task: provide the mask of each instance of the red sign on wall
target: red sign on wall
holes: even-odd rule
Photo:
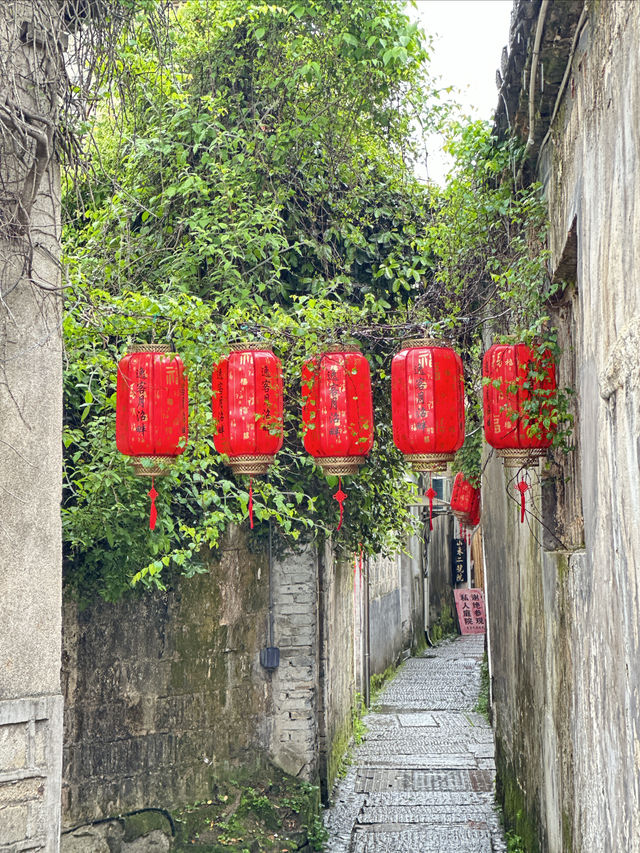
[[[485,609],[483,591],[480,589],[459,589],[454,591],[455,602],[457,611],[461,634],[484,634],[486,630]]]

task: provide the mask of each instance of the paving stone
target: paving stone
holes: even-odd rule
[[[418,768],[443,769],[474,768],[478,766],[478,762],[471,753],[465,754],[453,753],[442,755],[435,753],[429,754],[411,754],[410,761]],[[384,754],[374,755],[367,753],[366,759],[369,767],[382,767],[405,768],[409,758],[409,754]],[[482,769],[492,769],[488,767]]]
[[[461,806],[458,801],[448,806],[403,805],[365,806],[358,817],[358,824],[428,824],[442,825],[459,824],[464,826],[473,823],[475,830],[481,826],[488,828],[486,806],[482,805],[468,806]]]
[[[407,828],[395,830],[390,826],[388,831],[356,829],[353,836],[351,849],[352,853],[433,853],[485,853],[492,853],[491,837],[488,830],[480,831],[443,827],[425,827],[420,830]]]
[[[334,793],[334,804],[325,817],[329,835],[326,853],[475,853],[506,853],[506,847],[494,801],[495,767],[493,733],[485,719],[475,711],[480,682],[479,670],[484,648],[484,636],[459,638],[430,650],[428,655],[408,660],[396,676],[381,692],[378,705],[366,717],[367,739],[354,750],[354,762]]]
[[[399,714],[398,719],[400,726],[407,727],[434,727],[438,725],[433,715],[429,713],[416,713],[414,714]]]
[[[387,805],[396,806],[410,805],[421,806],[456,808],[479,807],[493,807],[494,801],[493,792],[466,791],[462,792],[438,791],[407,791],[395,792],[384,792],[367,795],[364,799],[365,806],[383,806]]]
[[[482,770],[462,770],[454,768],[446,770],[434,771],[415,768],[399,769],[389,769],[373,767],[358,768],[355,783],[355,791],[365,793],[387,790],[435,790],[458,791],[472,790],[479,791],[491,791],[493,787],[493,773]]]

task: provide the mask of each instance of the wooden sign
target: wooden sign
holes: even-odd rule
[[[464,539],[460,538],[453,538],[451,555],[452,563],[452,584],[454,587],[458,584],[467,584],[467,545]]]
[[[486,624],[485,609],[483,591],[480,589],[460,589],[454,591],[455,600],[461,634],[483,634],[486,630]]]

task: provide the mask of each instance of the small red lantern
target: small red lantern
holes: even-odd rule
[[[281,361],[265,343],[240,343],[232,346],[232,352],[213,367],[212,382],[212,408],[214,424],[214,444],[218,452],[229,456],[229,464],[235,474],[250,476],[249,517],[253,528],[252,499],[252,476],[266,474],[283,442],[283,386]]]
[[[457,517],[461,522],[468,526],[474,527],[479,523],[480,511],[480,489],[472,486],[465,478],[461,471],[455,476],[450,504],[453,515]]]
[[[544,428],[545,405],[543,401],[539,416],[534,420],[527,416],[525,403],[536,395],[544,401],[552,395],[556,388],[555,366],[549,351],[536,356],[526,344],[507,345],[495,344],[485,353],[483,360],[483,376],[485,382],[483,392],[484,416],[484,428],[486,440],[504,460],[505,467],[520,468],[536,465],[552,443],[555,425]],[[521,521],[524,521],[525,493],[529,487],[524,479],[517,484],[521,497]],[[544,379],[533,379],[529,376],[531,367],[544,375]]]
[[[357,473],[373,443],[373,411],[369,362],[359,350],[337,346],[317,358],[311,359],[304,364],[302,372],[302,383],[304,446],[308,453],[315,457],[325,474],[340,476]],[[342,522],[344,494],[340,480],[338,492],[334,496],[340,505],[340,527]]]
[[[465,431],[463,370],[460,356],[451,349],[426,339],[404,341],[400,352],[393,358],[391,377],[393,433],[395,443],[416,471],[437,471],[445,469],[463,443]]]
[[[117,375],[116,412],[116,445],[120,452],[133,458],[134,469],[138,475],[153,477],[166,474],[175,457],[183,453],[188,439],[188,384],[181,357],[170,353],[170,347],[161,345],[131,347],[130,352],[119,361]],[[157,516],[155,505],[157,494],[152,479],[150,529],[154,529]]]

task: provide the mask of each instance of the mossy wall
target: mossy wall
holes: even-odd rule
[[[250,552],[241,530],[231,530],[217,558],[209,560],[208,573],[179,581],[171,592],[144,594],[116,604],[98,603],[80,613],[72,601],[65,602],[63,673],[65,696],[64,790],[62,799],[66,828],[141,808],[174,808],[209,798],[212,784],[228,777],[248,778],[256,768],[271,762],[298,779],[321,785],[327,798],[352,732],[352,714],[359,688],[357,672],[362,663],[362,621],[357,619],[362,585],[354,583],[353,563],[335,559],[330,544],[320,554],[312,547],[273,561],[273,638],[269,640],[269,569],[266,554]],[[385,655],[394,660],[418,641],[409,628],[405,644],[400,626],[406,621],[401,602],[413,602],[407,616],[408,626],[421,624],[412,587],[421,565],[402,567],[398,560],[373,585],[373,593],[396,603],[392,619],[399,629],[385,637],[386,622],[372,610],[371,633],[385,639]],[[280,650],[280,665],[271,672],[260,667],[260,650],[270,643]]]
[[[180,581],[173,592],[145,595],[116,604],[101,602],[79,613],[73,602],[65,602],[63,676],[65,695],[65,728],[63,812],[66,826],[144,807],[167,807],[207,798],[213,778],[221,778],[241,768],[246,772],[267,760],[267,720],[271,705],[270,676],[259,665],[259,650],[265,643],[268,606],[268,571],[264,556],[250,553],[237,530],[229,536],[219,560],[210,560],[208,573]]]
[[[319,735],[320,765],[323,799],[327,800],[333,787],[340,761],[346,749],[351,732],[351,714],[355,701],[356,687],[354,665],[354,598],[353,565],[345,560],[335,560],[328,545],[324,551],[322,565],[320,569],[320,588],[322,623],[320,627],[320,728]]]
[[[449,516],[434,517],[428,550],[429,628],[430,637],[433,642],[439,642],[443,637],[457,632],[457,622],[451,580],[451,542],[453,535],[453,519]]]
[[[638,214],[640,207],[640,174],[637,167],[640,119],[640,3],[588,3],[584,27],[577,41],[562,101],[538,165],[549,207],[551,272],[564,281],[570,266],[572,286],[553,298],[565,300],[567,315],[560,343],[574,367],[578,431],[575,461],[562,474],[565,481],[553,491],[557,511],[549,512],[534,474],[526,524],[520,526],[513,486],[495,459],[488,463],[483,480],[483,512],[490,629],[490,652],[497,746],[498,790],[504,803],[507,821],[527,841],[527,850],[555,853],[640,849],[640,798],[637,767],[640,750],[640,697],[637,662],[640,655],[640,528],[638,524],[640,452],[640,312]],[[542,58],[547,69],[546,50],[554,50],[553,27],[547,26]],[[552,542],[540,519],[563,541]],[[570,4],[551,4],[560,17]]]

